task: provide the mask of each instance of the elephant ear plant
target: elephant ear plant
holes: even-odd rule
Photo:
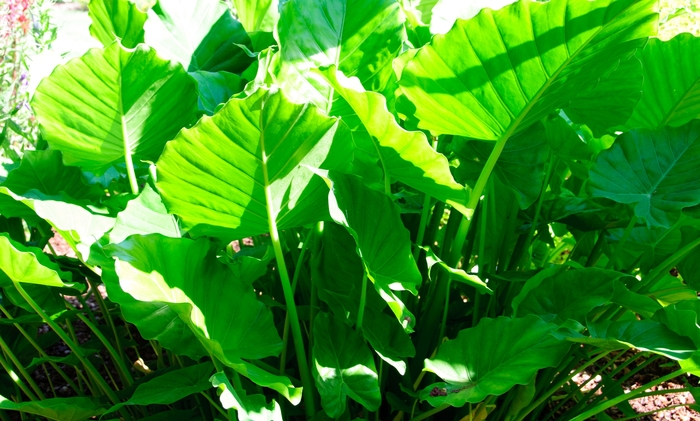
[[[59,66],[39,84],[31,103],[42,133],[35,149],[0,167],[0,420],[22,419],[79,420],[486,420],[526,421],[611,419],[605,410],[614,407],[624,420],[639,417],[627,401],[657,393],[648,389],[672,379],[694,395],[700,368],[700,180],[696,171],[700,156],[700,39],[684,32],[664,42],[658,38],[659,6],[655,0],[529,0],[488,2],[364,0],[233,1],[232,9],[216,0],[159,0],[149,9],[126,0],[90,0],[91,34],[105,46]],[[661,362],[650,382],[625,392],[627,379]]]

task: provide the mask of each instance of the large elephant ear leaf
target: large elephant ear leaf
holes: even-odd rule
[[[360,177],[329,170],[325,175],[332,185],[329,197],[329,205],[332,219],[344,226],[353,237],[357,245],[357,252],[361,257],[367,276],[371,279],[380,295],[385,299],[401,324],[411,333],[415,318],[392,291],[397,290],[407,290],[415,295],[422,279],[419,271],[411,252],[411,244],[408,230],[402,224],[398,207],[394,204],[389,196],[371,189],[364,185]]]
[[[688,358],[698,349],[689,337],[679,335],[661,323],[653,320],[635,320],[609,321],[592,322],[586,325],[590,336],[586,336],[576,332],[566,332],[565,336],[568,341],[592,345],[609,350],[635,348],[640,350],[653,352],[677,360],[683,360]],[[554,335],[561,336],[561,332]]]
[[[683,125],[693,119],[700,117],[700,64],[696,59],[700,53],[700,39],[688,33],[682,33],[666,42],[656,38],[650,39],[647,45],[635,55],[642,61],[644,78],[642,97],[625,126],[630,129],[639,128],[656,129],[666,125],[676,127]]]
[[[392,60],[400,52],[405,35],[403,14],[399,3],[392,0],[342,0],[329,2],[316,0],[290,0],[282,3],[280,8],[281,14],[276,34],[280,46],[278,83],[290,92],[291,99],[300,100],[309,100],[328,113],[333,108],[334,94],[333,89],[324,78],[310,70],[318,67],[334,65],[347,76],[357,76],[367,90],[384,91],[392,77]]]
[[[425,370],[435,373],[446,382],[430,385],[420,392],[420,397],[436,407],[446,403],[459,408],[467,403],[478,403],[489,395],[501,395],[516,385],[528,384],[540,369],[557,365],[570,348],[570,344],[554,338],[551,334],[558,326],[543,321],[535,316],[531,315],[524,318],[513,319],[504,317],[493,319],[485,318],[475,327],[460,331],[457,337],[442,344],[436,356],[425,361]]]
[[[378,93],[366,91],[355,83],[358,79],[351,79],[336,71],[335,66],[320,71],[335,90],[350,106],[372,139],[374,151],[386,173],[385,176],[395,179],[439,199],[447,202],[463,213],[467,213],[466,206],[469,195],[465,187],[455,181],[450,172],[450,167],[446,157],[432,149],[424,133],[406,131],[397,122],[394,116],[388,111],[386,98]]]
[[[324,410],[331,417],[335,419],[341,416],[346,408],[346,401],[348,396],[361,404],[370,411],[375,411],[379,408],[381,401],[377,372],[372,355],[363,338],[349,327],[342,320],[321,312],[316,318],[313,325],[314,346],[312,351],[314,376]]]
[[[543,279],[533,277],[522,291],[517,301],[516,315],[520,317],[530,314],[536,315],[546,321],[558,324],[564,324],[569,318],[584,324],[586,314],[593,309],[610,301],[615,291],[615,285],[614,281],[624,275],[618,272],[592,268],[559,272]]]
[[[157,233],[169,237],[177,238],[181,236],[177,220],[173,215],[168,214],[160,196],[147,184],[136,199],[131,200],[123,211],[118,214],[113,229],[109,232],[110,242],[115,243],[119,243],[126,239],[129,235],[140,234],[144,235]]]
[[[602,76],[597,84],[578,93],[564,109],[567,116],[575,122],[586,124],[598,138],[611,131],[623,121],[627,120],[632,113],[642,97],[642,92],[639,88],[643,78],[643,66],[639,59],[634,56],[628,59],[621,60],[620,64],[607,74]],[[601,97],[605,97],[608,101],[600,101]]]
[[[107,47],[116,41],[121,41],[122,45],[128,48],[133,48],[144,41],[144,31],[143,27],[147,17],[147,14],[138,9],[137,5],[131,1],[127,0],[90,0],[88,7],[88,14],[92,21],[90,28],[91,35]]]
[[[5,287],[11,286],[6,280],[14,282],[55,287],[63,287],[72,286],[72,283],[68,283],[64,282],[71,279],[71,274],[61,271],[59,267],[48,258],[40,249],[33,247],[26,247],[10,239],[5,233],[0,235],[0,286]]]
[[[346,228],[336,224],[325,224],[322,238],[323,246],[319,252],[314,256],[312,266],[312,275],[317,287],[319,298],[327,303],[333,314],[350,322],[355,322],[359,310],[362,292],[362,282],[364,271],[363,263],[356,251],[356,244],[354,239],[348,232]],[[384,301],[370,290],[366,294],[366,308],[371,307],[380,312],[386,305]]]
[[[84,182],[82,173],[79,168],[65,166],[62,161],[62,154],[55,150],[39,150],[25,152],[19,167],[10,171],[2,185],[18,195],[23,195],[34,189],[36,195],[46,198],[53,198],[68,202],[77,202],[81,201],[96,202],[104,193],[98,186],[89,185]]]
[[[177,61],[189,72],[201,70],[213,72],[220,71],[228,71],[234,73],[242,73],[255,59],[248,54],[252,47],[251,40],[241,24],[234,19],[228,7],[220,0],[159,0],[157,5],[148,11],[149,17],[145,25],[145,42],[157,50],[159,54],[166,58]]]
[[[275,221],[279,229],[299,226],[328,218],[327,189],[321,178],[317,177],[305,166],[328,169],[345,168],[351,163],[353,146],[349,130],[339,119],[325,116],[313,105],[291,103],[281,91],[260,89],[248,98],[231,100],[213,117],[203,117],[193,128],[182,130],[173,141],[169,142],[157,165],[159,190],[169,211],[180,216],[184,225],[192,235],[208,235],[230,239],[256,235],[270,231],[269,220]]]
[[[167,302],[153,301],[140,301],[122,289],[113,266],[102,265],[102,278],[108,295],[111,301],[119,304],[121,312],[125,320],[135,325],[143,338],[150,340],[156,340],[165,348],[196,360],[208,354],[206,350],[197,339],[194,333],[187,324]]]
[[[485,140],[506,139],[556,109],[568,105],[582,91],[596,86],[599,78],[644,44],[648,36],[656,34],[656,0],[607,0],[591,1],[555,0],[544,2],[522,0],[496,11],[484,9],[471,20],[458,20],[448,34],[435,36],[431,42],[419,50],[403,69],[399,81],[401,91],[410,100],[412,108],[398,108],[402,113],[420,120],[419,127],[437,134],[445,133]],[[613,93],[600,92],[599,99],[603,105]]]
[[[194,240],[169,238],[157,234],[146,236],[136,235],[117,245],[111,246],[112,256],[116,259],[115,268],[119,281],[119,287],[138,301],[167,303],[189,327],[208,351],[223,361],[235,361],[240,358],[260,358],[277,355],[282,348],[282,342],[274,326],[270,310],[256,299],[253,289],[240,279],[235,278],[234,273],[216,259],[216,246],[207,239]]]
[[[205,362],[199,364],[171,371],[151,379],[138,385],[132,396],[125,402],[118,403],[108,410],[105,415],[116,411],[126,405],[149,405],[154,404],[169,405],[196,393],[202,392],[210,388],[209,378],[214,370],[214,365],[210,362]]]
[[[680,217],[682,209],[700,204],[700,181],[695,175],[696,159],[700,151],[700,122],[695,121],[678,128],[667,127],[652,131],[643,130],[627,132],[618,137],[611,148],[600,153],[590,171],[588,185],[588,191],[591,196],[608,198],[620,203],[633,204],[635,215],[646,222],[649,227],[658,226],[669,228]]]
[[[32,100],[32,106],[38,118],[42,134],[52,149],[62,151],[65,164],[79,166],[91,172],[101,173],[113,165],[134,159],[155,161],[159,156],[166,141],[170,140],[184,126],[196,119],[197,99],[194,82],[179,65],[159,58],[154,50],[142,45],[133,50],[124,50],[117,42],[103,50],[93,49],[84,55],[56,68],[52,74],[41,82]]]

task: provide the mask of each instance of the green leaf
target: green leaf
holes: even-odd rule
[[[67,284],[63,280],[71,280],[71,274],[61,271],[59,267],[48,258],[40,249],[33,247],[26,247],[12,240],[4,233],[0,233],[0,271],[4,273],[10,280],[14,282],[56,287],[70,287],[76,285],[71,283]],[[7,287],[12,285],[6,283],[4,277],[0,276],[0,286]]]
[[[223,71],[241,74],[254,60],[245,50],[252,48],[250,38],[239,22],[234,19],[228,7],[218,0],[159,0],[157,5],[147,12],[149,17],[145,25],[145,42],[155,48],[162,57],[179,62],[189,72],[203,70],[212,72]]]
[[[660,310],[654,315],[653,319],[662,323],[675,332],[682,335],[689,337],[695,345],[696,349],[700,350],[700,324],[698,324],[698,315],[700,312],[700,301],[693,299],[667,306]]]
[[[214,365],[210,362],[203,363],[168,372],[153,379],[139,385],[128,400],[111,407],[105,414],[114,412],[127,405],[146,405],[157,404],[168,405],[178,401],[192,394],[201,392],[210,388],[209,378],[214,370]]]
[[[268,264],[274,257],[274,252],[272,246],[266,245],[252,248],[245,248],[231,257],[224,255],[221,261],[227,265],[234,274],[236,278],[252,286],[255,281],[267,272]]]
[[[645,43],[648,36],[655,34],[657,17],[654,0],[600,0],[596,1],[554,0],[545,3],[523,0],[496,11],[485,9],[470,20],[459,20],[446,35],[435,35],[431,43],[420,49],[404,68],[399,79],[400,90],[411,101],[413,110],[405,104],[398,111],[420,119],[419,127],[435,134],[445,133],[486,140],[507,139],[558,108],[567,106],[581,91],[593,88],[601,77]],[[610,100],[607,92],[599,97],[601,104]]]
[[[197,360],[208,354],[188,325],[168,303],[159,301],[140,301],[122,289],[115,271],[113,266],[102,266],[102,278],[111,301],[119,304],[121,313],[125,320],[135,325],[144,339],[151,340],[157,340],[162,347]]]
[[[516,316],[521,317],[530,314],[536,315],[546,321],[561,325],[570,318],[584,324],[586,314],[593,309],[610,301],[614,293],[614,282],[625,275],[618,272],[594,268],[572,269],[557,273],[540,281],[538,285],[530,289],[524,288],[521,293],[522,301],[517,308]]]
[[[312,276],[320,299],[327,303],[330,309],[338,318],[345,319],[352,323],[356,321],[362,290],[362,280],[364,272],[363,262],[356,252],[356,244],[354,239],[345,228],[335,224],[325,224],[322,237],[323,245],[318,255],[314,255],[311,266]],[[366,308],[371,307],[380,312],[385,306],[384,301],[372,291],[370,285],[366,294]]]
[[[63,166],[61,152],[53,150],[44,150],[42,151],[26,151],[23,157],[19,167],[9,172],[7,179],[1,184],[17,195],[23,195],[31,190],[36,190],[46,196],[74,203],[81,200],[98,201],[105,193],[95,185],[88,185],[84,182],[82,173],[79,168]]]
[[[511,138],[505,146],[494,168],[493,172],[499,180],[513,191],[522,209],[526,209],[536,201],[541,191],[544,177],[544,165],[550,153],[546,135],[543,125],[537,123],[527,130]],[[455,175],[458,180],[466,183],[475,184],[494,147],[493,142],[473,141],[465,141],[465,139],[458,138],[453,141],[452,146],[457,156],[460,160],[460,166],[455,170]]]
[[[670,228],[638,226],[633,228],[623,248],[619,250],[618,255],[623,264],[623,267],[630,267],[640,258],[639,266],[643,273],[647,273],[661,263],[684,245],[681,238],[681,228],[682,222],[679,223]],[[624,228],[609,230],[611,240],[618,242],[624,234]]]
[[[88,7],[88,14],[91,19],[90,31],[91,35],[99,41],[106,47],[119,40],[124,47],[133,48],[138,44],[144,42],[144,32],[143,27],[148,15],[139,10],[136,4],[128,0],[90,0]]]
[[[420,400],[426,400],[435,407],[448,403],[453,406],[461,407],[466,403],[478,403],[489,395],[501,395],[509,390],[515,385],[524,385],[529,383],[540,369],[557,365],[571,346],[554,338],[551,334],[557,327],[531,315],[524,318],[513,319],[501,317],[495,319],[483,318],[476,327],[460,331],[456,339],[445,342],[441,345],[436,356],[425,361],[425,370],[434,373],[447,382],[429,386],[420,392]],[[445,394],[439,393],[430,394],[436,387],[440,393],[442,387],[447,389]]]
[[[47,196],[35,190],[31,190],[23,195],[16,195],[4,186],[0,186],[0,197],[8,197],[21,204],[26,205],[27,209],[13,208],[13,213],[4,215],[25,217],[27,213],[37,215],[47,221],[66,241],[76,252],[83,262],[88,262],[91,256],[91,247],[107,232],[114,226],[115,218],[111,217],[106,209],[78,205],[61,201],[49,200]],[[3,208],[3,213],[8,209]]]
[[[668,127],[653,131],[642,130],[625,133],[618,137],[611,148],[600,153],[590,171],[587,188],[590,196],[609,198],[619,203],[634,204],[635,215],[646,222],[649,227],[655,226],[670,227],[680,216],[683,208],[700,204],[700,180],[693,176],[696,158],[700,152],[700,122],[692,122],[684,126],[677,128]]]
[[[82,284],[70,282],[73,276],[68,272],[62,271],[59,266],[48,258],[40,249],[23,245],[10,239],[7,233],[0,233],[0,287],[4,288],[4,298],[15,305],[33,313],[35,312],[31,305],[19,293],[14,287],[14,282],[23,283],[23,287],[36,303],[40,305],[47,314],[53,316],[66,311],[64,298],[58,294],[65,291],[57,290],[53,287],[69,287],[81,292],[85,290]]]
[[[493,291],[477,276],[468,274],[462,269],[455,269],[450,267],[435,254],[430,247],[421,247],[426,253],[426,262],[429,272],[431,271],[433,266],[437,265],[446,271],[451,280],[469,285],[475,288],[479,293],[492,295]]]
[[[127,205],[125,210],[119,213],[113,228],[109,234],[111,243],[119,243],[125,240],[128,236],[136,234],[161,234],[167,237],[179,238],[181,236],[177,222],[174,216],[168,214],[166,209],[159,195],[147,184],[136,199],[131,200]]]
[[[282,342],[274,327],[270,310],[257,300],[251,287],[238,278],[224,265],[215,259],[216,246],[205,239],[193,240],[168,238],[155,234],[147,236],[132,236],[118,245],[111,246],[112,256],[116,258],[115,266],[121,289],[139,301],[167,303],[192,330],[207,350],[223,361],[241,358],[260,358],[277,355],[282,348]]]
[[[662,308],[660,304],[652,298],[646,295],[638,294],[629,290],[624,282],[614,282],[614,294],[611,299],[612,302],[640,315],[645,318],[651,318],[656,312]],[[636,278],[626,278],[625,281],[629,284],[637,281]]]
[[[566,115],[575,122],[586,124],[598,138],[611,131],[614,126],[618,126],[630,117],[643,94],[640,88],[643,80],[642,63],[635,57],[622,60],[609,74],[603,75],[595,85],[579,92],[565,109]],[[604,97],[607,101],[600,101]]]
[[[209,379],[212,385],[222,391],[220,397],[221,402],[224,409],[234,408],[237,411],[238,421],[282,421],[282,415],[280,406],[274,400],[268,405],[264,395],[259,394],[248,396],[245,390],[240,389],[238,390],[234,389],[224,372],[217,372]]]
[[[546,132],[546,136],[552,153],[565,160],[590,160],[593,154],[592,150],[566,121],[560,116],[554,115],[550,115],[543,121]]]
[[[233,0],[237,16],[246,31],[250,32],[257,31],[272,32],[279,18],[278,5],[278,0]]]
[[[652,298],[664,307],[681,302],[691,300],[698,296],[696,290],[685,283],[680,279],[669,274],[665,274],[662,278],[657,281],[654,285],[650,287],[648,293],[650,298]]]
[[[281,16],[275,33],[280,47],[280,53],[276,58],[278,62],[277,83],[285,89],[295,101],[310,101],[328,113],[333,106],[334,96],[333,89],[326,80],[310,70],[315,68],[334,65],[347,76],[356,76],[367,90],[380,92],[387,88],[393,75],[392,60],[400,52],[405,33],[403,25],[404,19],[398,2],[391,0],[346,0],[330,2],[315,0],[288,0],[279,5]]]
[[[646,128],[653,129],[665,126],[679,127],[700,116],[700,66],[694,58],[700,54],[700,39],[688,33],[683,33],[666,42],[652,37],[645,47],[635,55],[643,62],[644,83],[642,89],[642,97],[630,118],[625,125],[628,128]]]
[[[83,421],[99,415],[105,411],[97,399],[83,397],[61,398],[51,398],[38,401],[33,401],[16,403],[0,395],[0,409],[5,410],[14,410],[29,414],[45,417],[52,420],[63,421]]]
[[[345,99],[372,138],[373,151],[368,152],[379,159],[388,176],[450,204],[463,213],[467,213],[466,204],[470,195],[465,187],[455,182],[450,172],[450,167],[446,158],[431,147],[424,133],[420,132],[408,132],[401,127],[387,108],[386,98],[380,94],[366,91],[358,84],[358,80],[346,78],[342,73],[337,73],[334,66],[321,71],[321,75],[328,81],[338,95]]]
[[[181,131],[175,139],[169,143],[157,164],[158,176],[158,188],[169,211],[181,217],[184,226],[193,236],[208,235],[232,239],[261,234],[269,231],[268,217],[275,219],[279,229],[289,228],[327,219],[327,189],[323,182],[304,166],[328,169],[347,167],[352,156],[352,144],[349,131],[338,119],[323,116],[315,106],[290,103],[281,91],[260,89],[250,97],[243,99],[232,99],[213,117],[203,117],[193,128]]]
[[[56,68],[51,75],[41,82],[32,100],[32,106],[38,118],[42,134],[52,149],[61,150],[66,165],[76,165],[95,173],[102,173],[111,166],[125,161],[125,151],[135,159],[155,161],[162,151],[165,142],[171,139],[181,128],[194,120],[196,113],[195,84],[179,65],[160,59],[154,50],[140,44],[135,50],[124,50],[116,43],[103,50],[92,49],[84,55]]]
[[[406,290],[415,295],[422,280],[411,251],[411,244],[408,231],[402,224],[399,210],[388,195],[369,189],[359,177],[330,171],[325,174],[331,183],[331,191],[329,195],[329,206],[332,218],[338,223],[346,227],[357,243],[357,251],[363,262],[368,278],[372,281],[382,297],[387,302],[401,324],[411,333],[415,318],[391,290]]]
[[[246,377],[259,386],[268,387],[276,391],[289,400],[292,405],[298,405],[302,398],[302,388],[294,386],[288,377],[272,374],[250,363],[240,360],[227,360],[222,362],[224,362],[235,370],[240,374]]]
[[[694,248],[678,263],[677,268],[686,284],[700,292],[700,249]],[[681,227],[682,244],[687,244],[697,238],[700,233],[698,230],[692,227]],[[676,250],[681,248],[680,245]]]
[[[366,306],[364,315],[366,322],[363,326],[362,333],[375,351],[383,360],[394,367],[403,376],[406,370],[405,358],[415,357],[415,349],[413,344],[407,333],[396,324],[392,317],[370,307]]]
[[[346,406],[346,400],[348,396],[362,405],[370,411],[376,411],[381,403],[381,396],[379,388],[378,377],[373,358],[362,337],[346,325],[343,321],[325,313],[319,313],[314,322],[313,327],[314,342],[313,347],[313,373],[320,396],[323,408],[330,417],[337,418],[345,412]]]
[[[209,115],[213,115],[218,105],[226,102],[233,95],[243,90],[245,84],[243,79],[238,75],[224,71],[216,72],[197,71],[189,74],[197,81],[197,89],[199,98],[198,103],[199,110]]]
[[[573,331],[556,335],[573,342],[587,344],[610,350],[634,348],[644,351],[650,351],[677,360],[687,359],[698,349],[691,340],[674,332],[664,325],[656,321],[650,320],[624,320],[620,321],[603,321],[586,324],[590,336],[586,336]]]

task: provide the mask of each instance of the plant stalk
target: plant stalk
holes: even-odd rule
[[[362,284],[362,288],[358,313],[356,325],[356,331],[361,334],[363,321],[366,302],[366,296],[368,276],[365,270],[363,275]]]
[[[315,415],[315,409],[313,391],[313,384],[307,362],[301,327],[296,306],[294,299],[294,294],[284,258],[276,223],[276,215],[273,214],[271,207],[273,206],[272,195],[270,190],[267,171],[266,157],[263,153],[263,170],[265,182],[265,190],[267,202],[268,221],[271,239],[273,246],[288,314],[290,318],[290,322],[295,349],[301,378],[303,387],[303,392],[307,417],[310,418]]]
[[[295,293],[302,266],[308,247],[309,242],[312,241],[311,233],[304,242],[296,264],[292,282],[292,291]],[[286,361],[287,349],[289,334],[289,326],[290,322],[289,317],[289,312],[286,312],[283,333],[283,346],[280,363],[280,374],[283,375],[286,369]]]
[[[10,364],[6,361],[2,355],[0,355],[0,366],[2,366],[15,384],[20,388],[22,392],[24,392],[31,401],[37,401],[39,400],[25,384],[15,373]]]
[[[120,400],[102,377],[97,370],[89,360],[83,356],[80,348],[66,333],[57,323],[52,320],[24,289],[20,283],[13,280],[13,284],[19,293],[42,319],[50,326],[72,351],[88,371],[98,384],[105,392],[112,403],[116,405]],[[124,416],[127,421],[132,419],[125,411],[120,411]]]
[[[16,357],[15,355],[5,341],[4,341],[0,335],[0,347],[15,366],[19,372],[29,385],[36,394],[39,399],[46,399],[46,397],[30,375]]]

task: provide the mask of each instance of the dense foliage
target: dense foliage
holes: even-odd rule
[[[32,55],[38,54],[49,46],[56,37],[56,28],[50,24],[48,9],[50,2],[46,0],[0,0],[0,162],[3,157],[18,160],[22,150],[33,145],[36,141],[36,122],[29,106],[29,67]]]
[[[610,419],[604,411],[614,406],[627,418],[637,416],[626,401],[667,380],[680,378],[694,394],[700,359],[700,275],[700,178],[696,175],[700,151],[700,39],[687,32],[661,41],[657,0],[444,1],[336,0],[233,1],[233,10],[217,0],[160,0],[147,12],[127,0],[91,0],[91,34],[105,45],[56,68],[39,86],[31,101],[44,141],[17,162],[0,167],[0,366],[0,420],[17,415],[67,421],[90,419],[207,420],[355,419],[562,420]],[[621,384],[660,357],[668,361],[669,373],[625,394]],[[600,380],[592,390],[571,380],[584,370]],[[57,254],[54,232],[73,250]],[[37,383],[38,376],[61,383],[48,391]]]

